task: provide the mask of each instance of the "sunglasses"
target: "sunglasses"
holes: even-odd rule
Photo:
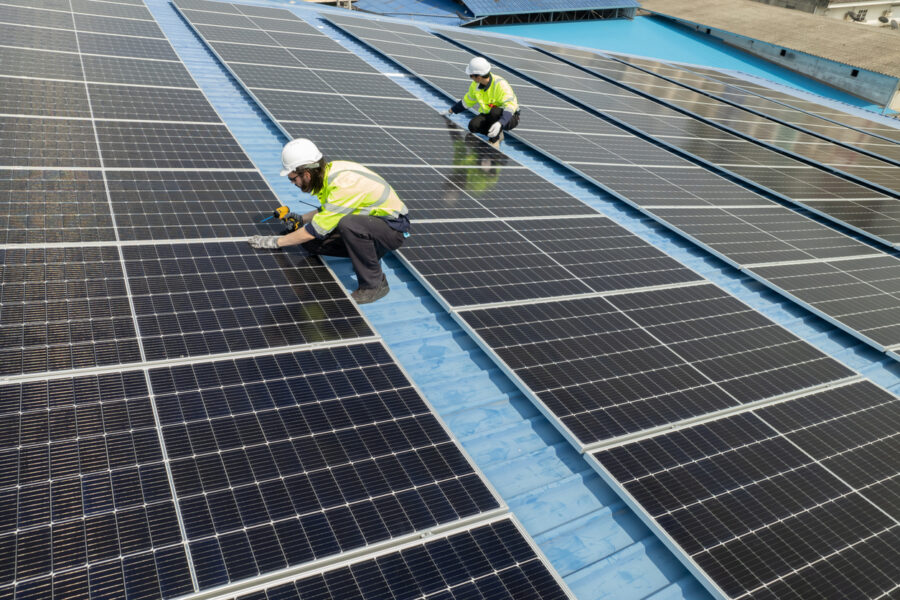
[[[288,174],[288,176],[289,180],[293,183],[294,182],[301,177],[300,176],[300,175],[295,173],[292,175],[293,174]]]

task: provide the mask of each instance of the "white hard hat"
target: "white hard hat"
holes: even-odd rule
[[[491,67],[487,60],[481,57],[474,57],[468,64],[466,68],[466,74],[470,76],[475,75],[485,76],[490,73]]]
[[[282,152],[282,160],[283,168],[280,174],[282,176],[286,176],[298,167],[312,165],[320,160],[323,156],[316,146],[311,140],[304,138],[297,138],[284,145]]]

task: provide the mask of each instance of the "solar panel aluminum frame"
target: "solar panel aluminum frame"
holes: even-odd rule
[[[272,576],[257,576],[241,589],[233,589],[205,592],[189,596],[189,600],[211,600],[225,597],[232,598],[238,594],[262,592],[268,588],[288,583],[307,576],[322,575],[329,571],[349,566],[361,559],[369,560],[382,557],[436,540],[445,539],[453,535],[504,521],[511,521],[517,530],[559,586],[571,600],[576,600],[576,597],[521,523],[512,512],[485,517],[491,513],[483,513],[477,522],[472,518],[450,524],[436,526],[428,531],[411,534],[404,539],[393,540],[394,544],[366,553],[356,555],[352,553],[331,557],[305,565],[291,573],[279,573]]]
[[[641,520],[684,565],[713,596],[722,600],[730,600],[732,597],[725,593],[675,541],[627,490],[618,481],[600,462],[593,454],[588,454],[584,458],[604,482],[608,484]],[[834,383],[821,389],[803,391],[781,401],[785,401],[814,394],[830,388],[837,388],[868,380],[859,375],[858,377]],[[693,424],[688,424],[684,426],[677,426],[668,430],[640,436],[641,439],[648,439],[660,434],[690,428]],[[637,440],[633,439],[606,445],[604,449],[628,444]],[[717,419],[705,419],[702,421],[712,421]],[[751,412],[752,408],[748,410],[739,412]]]
[[[696,87],[688,83],[677,81],[665,75],[651,71],[637,64],[633,64],[609,54],[597,52],[599,56],[618,62],[678,86],[688,89],[697,93],[743,110],[769,120],[841,146],[867,155],[873,158],[881,160],[900,166],[898,161],[881,155],[876,152],[855,146],[850,143],[832,138],[824,134],[807,129],[801,125],[788,122],[778,117],[768,114],[750,106],[743,106],[736,102]],[[532,48],[544,52],[556,59],[567,60],[554,52],[533,44]],[[806,114],[812,114],[799,109],[795,109]],[[850,128],[843,124],[831,121],[844,126]],[[635,89],[636,94],[641,92]],[[673,104],[671,108],[677,108]]]
[[[605,81],[685,115],[743,139],[812,166],[832,173],[870,188],[894,197],[900,197],[897,191],[848,172],[756,138],[710,118],[705,117],[665,100],[658,98],[647,92],[635,88],[628,84],[620,82],[589,67],[585,67],[570,59],[561,56],[537,46],[531,46],[535,50]],[[859,148],[830,139],[793,125],[779,122],[781,125],[802,131],[802,132],[896,166],[897,162]],[[766,119],[775,120],[764,115],[758,115]],[[739,105],[738,108],[752,112]],[[670,82],[676,85],[682,85],[675,82]],[[569,93],[561,92],[569,97]],[[573,98],[574,102],[580,102]]]
[[[629,124],[620,121],[617,117],[603,114],[598,110],[563,92],[548,89],[546,85],[517,69],[512,68],[501,60],[492,58],[495,63],[527,80],[541,89],[563,95],[567,101],[595,116],[609,121],[640,138],[660,146],[676,155],[702,167],[713,173],[735,182],[765,197],[775,198],[780,201],[800,206],[813,212],[837,224],[892,248],[899,246],[872,233],[860,229],[823,212],[809,208],[803,203],[718,165],[712,163],[703,158],[656,138]],[[570,169],[600,185],[607,191],[622,199],[620,195],[613,192],[575,167],[533,145],[512,131],[506,134],[537,151],[563,167]],[[851,177],[830,167],[806,159],[802,160],[812,166],[846,179]],[[434,27],[435,34],[440,38],[470,52],[477,52],[442,34],[439,28]],[[882,188],[876,184],[865,183],[866,187],[876,186],[878,193],[885,192],[897,198],[897,191]],[[773,147],[769,149],[800,161],[801,157],[794,156],[781,149]],[[537,48],[541,52],[557,58],[556,56]],[[585,69],[575,64],[570,65],[583,70]],[[592,71],[586,71],[593,75],[600,76]],[[746,136],[737,132],[732,132],[736,135]],[[724,128],[713,123],[708,124]],[[570,62],[561,58],[562,62]],[[629,200],[625,201],[634,206]]]

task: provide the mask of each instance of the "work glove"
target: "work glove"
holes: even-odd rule
[[[257,235],[249,238],[248,242],[253,248],[262,249],[278,249],[278,236],[267,236]]]
[[[499,136],[501,131],[501,124],[498,122],[494,122],[496,123],[492,124],[488,131],[488,138],[495,138]]]

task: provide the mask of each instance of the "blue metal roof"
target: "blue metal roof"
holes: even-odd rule
[[[384,262],[392,294],[380,301],[361,308],[418,386],[580,600],[707,600],[710,595],[568,443],[461,329],[396,258],[387,257]],[[801,337],[895,392],[900,388],[900,368],[897,363],[863,345],[696,248],[564,170],[524,150],[514,142],[507,142],[503,149],[521,163],[544,176],[719,285]],[[282,135],[197,39],[166,0],[144,0],[218,112],[285,204],[297,204],[296,189],[279,175]],[[410,78],[398,76],[395,80],[438,109],[446,109],[446,100]],[[333,35],[384,72],[396,73],[397,69],[324,27],[323,32]],[[328,264],[349,289],[356,287],[352,268],[348,260],[328,259]],[[316,12],[303,7],[293,11],[309,20]]]
[[[559,12],[600,9],[631,8],[636,8],[640,6],[636,0],[462,0],[472,13],[477,17],[496,15],[550,12]]]

